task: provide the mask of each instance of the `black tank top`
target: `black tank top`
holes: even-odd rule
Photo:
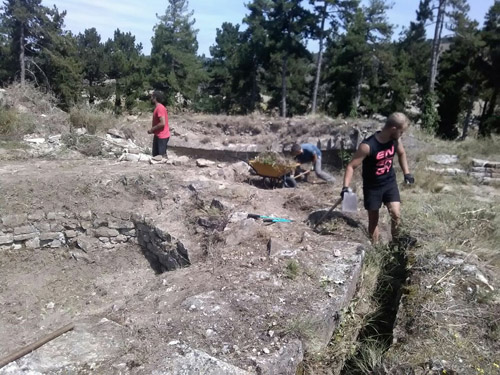
[[[361,142],[366,143],[370,148],[370,153],[363,161],[362,173],[363,179],[363,185],[366,187],[371,187],[382,186],[388,183],[395,181],[395,172],[393,166],[393,161],[398,145],[398,140],[394,141],[392,140],[386,143],[380,143],[376,138],[377,132]]]

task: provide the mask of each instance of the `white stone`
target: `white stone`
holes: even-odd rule
[[[198,159],[197,158],[196,163],[197,166],[202,168],[211,166],[215,165],[215,162],[205,159]]]
[[[0,236],[0,245],[12,244],[10,243],[12,243],[14,239],[12,234],[8,234],[4,236]]]
[[[429,155],[427,158],[428,160],[433,162],[437,164],[447,165],[450,164],[454,164],[458,162],[458,156],[456,155],[442,154],[436,154],[434,155]]]
[[[41,144],[45,143],[45,139],[43,138],[25,138],[25,141],[29,143],[36,144]]]

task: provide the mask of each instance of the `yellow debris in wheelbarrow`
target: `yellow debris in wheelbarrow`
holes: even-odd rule
[[[293,173],[300,164],[299,163],[295,163],[281,164],[277,163],[273,164],[265,163],[256,159],[253,159],[248,162],[258,175],[264,177],[279,178],[284,176],[289,173]]]

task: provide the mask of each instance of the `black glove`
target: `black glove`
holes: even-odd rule
[[[412,174],[405,174],[404,177],[404,182],[407,184],[414,184],[415,180]]]
[[[340,195],[342,199],[344,198],[344,194],[347,192],[351,192],[352,190],[348,187],[346,187],[344,186],[341,191]]]

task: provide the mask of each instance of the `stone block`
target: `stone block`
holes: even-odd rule
[[[77,218],[82,219],[80,220],[85,220],[90,221],[92,218],[92,212],[89,210],[85,210],[87,211],[82,211],[77,214]]]
[[[3,225],[7,227],[14,227],[19,226],[23,224],[27,221],[27,214],[19,214],[17,215],[8,215],[3,217],[2,220]]]
[[[12,234],[5,234],[7,235],[0,236],[0,245],[9,245],[13,243],[14,239]]]
[[[35,223],[34,225],[37,230],[41,232],[48,232],[52,229],[50,229],[50,224],[46,222],[38,222],[40,223]]]
[[[52,223],[51,225],[50,223],[50,228],[51,232],[61,232],[65,230],[65,229],[61,224],[57,223]]]
[[[40,239],[41,241],[58,240],[64,239],[64,237],[63,233],[59,232],[46,232],[40,234]]]
[[[64,243],[58,240],[54,240],[48,245],[52,248],[58,248],[62,246],[63,244]]]
[[[136,231],[135,229],[131,229],[129,230],[122,230],[120,231],[123,235],[131,237],[135,237],[136,235]]]
[[[40,221],[44,219],[45,219],[45,213],[42,211],[38,210],[30,214],[28,214],[28,219],[31,220],[36,221]]]
[[[36,228],[30,225],[24,225],[26,226],[15,227],[14,230],[14,235],[18,235],[31,233],[36,232]]]
[[[68,230],[64,232],[65,236],[69,239],[69,238],[73,238],[77,237],[77,232],[74,230]]]
[[[50,220],[61,220],[66,217],[66,214],[63,212],[51,212],[47,213],[47,219]]]
[[[114,229],[134,229],[135,227],[134,223],[130,221],[118,220],[110,219],[108,222],[108,227]]]
[[[73,219],[69,219],[64,221],[63,225],[66,229],[70,229],[74,230],[75,229],[79,226],[79,222],[77,220]]]
[[[161,229],[157,227],[156,226],[155,231],[156,235],[163,241],[171,242],[172,240],[172,238],[170,234]]]
[[[121,234],[116,237],[112,238],[111,241],[113,243],[122,243],[127,242],[128,239],[129,238],[124,235]]]
[[[92,226],[95,228],[104,227],[108,225],[108,221],[106,219],[102,218],[98,218],[96,217],[92,222]]]
[[[23,241],[31,239],[38,237],[38,233],[37,232],[25,234],[14,235],[14,241]]]
[[[210,160],[204,159],[197,159],[196,161],[196,165],[201,168],[203,168],[213,166],[215,165],[215,162]]]
[[[92,228],[92,226],[91,222],[87,221],[80,221],[80,225],[82,229],[87,230],[91,228]]]
[[[110,228],[106,227],[100,227],[95,230],[96,237],[117,237],[120,233],[115,229]]]
[[[25,243],[26,248],[31,249],[35,249],[40,247],[40,239],[37,237],[30,240],[27,240]]]
[[[216,375],[250,375],[251,373],[240,368],[211,356],[205,352],[198,350],[189,348],[185,348],[182,352],[182,354],[175,354],[174,356],[164,360],[163,363],[158,365],[157,374],[193,374]]]

